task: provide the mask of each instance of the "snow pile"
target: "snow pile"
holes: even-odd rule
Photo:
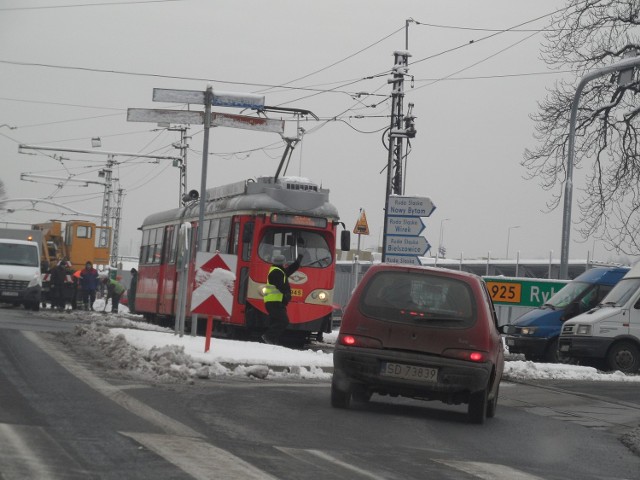
[[[604,373],[592,367],[561,364],[539,363],[528,361],[506,361],[502,379],[512,381],[537,380],[575,380],[598,381],[640,382],[640,376],[636,375],[628,375],[619,371],[608,373]]]
[[[192,355],[186,352],[185,345],[172,344],[170,340],[181,341],[190,344],[197,343],[201,350],[204,343],[203,337],[176,337],[168,329],[151,325],[141,324],[119,316],[99,317],[96,322],[76,326],[74,334],[86,343],[97,347],[104,356],[110,359],[115,368],[131,371],[138,375],[169,382],[182,381],[192,382],[196,379],[204,379],[223,376],[243,376],[259,379],[274,378],[330,379],[331,375],[312,363],[308,367],[302,366],[293,361],[295,354],[274,354],[268,364],[263,357],[261,362],[255,360],[260,356],[250,355],[248,359],[239,359],[225,354],[223,349],[222,356],[205,353]],[[231,346],[226,350],[235,351],[242,350],[238,345],[261,349],[289,351],[287,348],[246,342],[223,341],[212,339],[212,343],[228,342]],[[321,364],[326,364],[331,355],[310,350],[306,352],[296,352],[319,358]],[[149,330],[134,330],[133,326],[148,326]]]

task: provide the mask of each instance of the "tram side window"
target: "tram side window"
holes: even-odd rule
[[[238,253],[239,240],[240,224],[240,220],[235,220],[233,223],[231,238],[232,240],[229,246],[229,252],[227,253],[234,254]]]
[[[150,229],[143,232],[143,236],[141,248],[140,263],[147,264],[160,263],[161,259],[162,246],[163,242],[163,228],[158,228],[154,229]]]
[[[219,229],[220,219],[216,218],[211,220],[210,229],[207,236],[206,249],[207,252],[213,252],[216,250],[218,233]]]
[[[172,240],[174,232],[174,226],[165,226],[165,238],[166,246],[163,252],[163,257],[161,263],[165,264],[170,262],[172,254]]]
[[[178,235],[179,230],[179,226],[175,226],[167,227],[171,229],[171,238],[167,237],[167,243],[170,247],[168,263],[172,264],[176,262],[177,254],[177,241],[179,234]]]
[[[220,225],[218,235],[217,250],[225,254],[228,250],[228,246],[230,230],[231,222],[231,217],[225,217],[220,219]]]
[[[251,253],[253,242],[253,236],[255,223],[253,221],[245,223],[242,238],[242,260],[249,261],[251,257]]]

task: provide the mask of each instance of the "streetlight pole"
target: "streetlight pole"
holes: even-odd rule
[[[510,237],[510,233],[512,229],[516,229],[521,227],[519,225],[517,226],[512,226],[508,228],[507,243],[506,250],[506,254],[505,258],[508,259],[509,257],[509,251]]]
[[[441,220],[440,225],[440,230],[438,247],[437,256],[441,254],[443,246],[443,241],[444,229],[443,225],[445,221],[449,221],[450,219],[451,218],[446,218]],[[444,258],[444,254],[442,254],[442,258]]]
[[[640,57],[633,58],[624,60],[606,67],[601,68],[584,76],[578,84],[572,103],[570,121],[570,129],[568,141],[568,153],[566,169],[566,177],[564,195],[560,269],[559,274],[560,279],[568,279],[568,268],[569,246],[571,219],[572,198],[573,184],[573,169],[575,153],[575,134],[577,118],[579,99],[583,90],[588,82],[600,77],[611,73],[634,68],[640,65]]]

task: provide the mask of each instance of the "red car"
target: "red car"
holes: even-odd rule
[[[496,411],[499,387],[504,365],[503,347],[493,303],[483,280],[476,275],[440,268],[379,264],[371,267],[357,288],[345,310],[334,354],[334,370],[331,392],[332,407],[348,408],[351,400],[367,403],[373,394],[409,397],[426,400],[439,400],[448,404],[467,403],[470,421],[483,424],[487,417],[493,417]]]

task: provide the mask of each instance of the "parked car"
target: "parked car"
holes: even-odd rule
[[[609,293],[595,309],[577,316],[564,324],[559,342],[559,351],[572,359],[587,363],[604,363],[605,367],[611,370],[617,370],[627,373],[634,373],[640,371],[640,263],[637,263]]]
[[[549,362],[553,363],[564,362],[568,360],[558,349],[558,342],[562,326],[568,320],[595,307],[612,289],[629,270],[629,267],[599,267],[588,270],[568,283],[540,307],[526,313],[515,321],[505,340],[510,353],[523,354],[527,360]]]
[[[357,402],[368,402],[373,394],[409,397],[426,400],[439,400],[448,404],[468,403],[468,414],[472,422],[481,423],[495,415],[504,363],[503,347],[494,307],[484,281],[478,276],[469,273],[437,268],[380,264],[370,268],[357,288],[345,310],[334,352],[334,371],[331,389],[331,403],[333,407],[348,408],[352,399]]]

